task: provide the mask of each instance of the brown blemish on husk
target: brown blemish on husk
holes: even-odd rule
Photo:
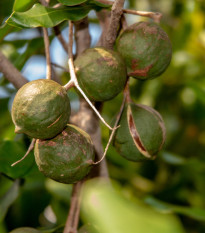
[[[97,63],[101,65],[101,63],[102,65],[105,61],[106,63],[109,67],[112,67],[117,68],[118,66],[116,62],[114,61],[112,57],[110,57],[104,56],[106,57],[101,57],[97,59]]]
[[[56,142],[49,140],[47,144],[47,146],[56,146]]]
[[[131,65],[132,70],[138,69],[137,68],[139,64],[139,59],[133,59]]]
[[[149,158],[151,158],[151,156],[146,149],[140,139],[140,137],[136,128],[133,117],[130,106],[128,106],[127,113],[127,117],[129,130],[133,140],[136,146],[140,152],[141,153],[146,157]]]
[[[150,65],[146,67],[143,69],[137,69],[129,73],[128,72],[128,76],[139,76],[146,77],[149,71],[152,67],[154,65]],[[138,65],[136,63],[132,63],[135,64],[136,67]]]
[[[49,128],[58,122],[62,115],[62,113],[54,122],[47,127],[48,128]]]
[[[118,67],[117,63],[112,59],[114,58],[108,57],[104,57],[104,59],[106,62],[108,66],[116,68]]]
[[[62,130],[62,134],[64,137],[69,135],[68,134],[65,130],[64,130],[63,132]]]

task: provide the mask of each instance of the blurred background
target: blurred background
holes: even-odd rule
[[[107,188],[102,190],[103,196],[106,197],[112,208],[123,210],[119,208],[124,205],[134,214],[149,210],[139,222],[146,224],[147,216],[159,223],[163,218],[160,213],[169,218],[173,229],[169,231],[162,227],[157,228],[156,232],[174,232],[205,233],[205,227],[205,0],[130,0],[126,2],[125,8],[140,10],[161,12],[163,16],[160,25],[169,35],[173,48],[173,56],[169,68],[158,78],[146,82],[130,79],[131,96],[135,102],[145,104],[153,107],[160,112],[165,122],[167,130],[167,139],[163,150],[154,161],[139,163],[130,162],[121,157],[111,145],[107,155],[107,159],[110,176],[115,182],[116,193],[109,196]],[[63,224],[66,220],[72,187],[68,185],[59,184],[46,178],[37,170],[32,153],[22,163],[11,169],[10,164],[19,159],[25,152],[30,143],[30,139],[24,135],[15,135],[10,113],[12,102],[17,90],[0,74],[0,233],[6,233],[15,227],[24,226],[54,228]],[[29,81],[45,77],[46,71],[46,62],[44,54],[44,46],[40,29],[26,29],[8,34],[0,43],[1,50]],[[67,68],[67,56],[54,34],[50,30],[51,52],[52,62]],[[109,123],[120,107],[122,95],[104,104],[103,115]],[[91,11],[89,15],[89,28],[92,39],[92,47],[98,41],[101,31],[95,12]],[[13,1],[0,0],[0,23],[2,24],[12,12]],[[80,226],[84,222],[95,221],[95,211],[85,212],[92,207],[84,205],[82,212],[89,217],[81,217]],[[63,85],[69,80],[69,75],[59,68],[54,68]],[[78,97],[73,89],[68,94],[71,100],[72,108],[78,110]],[[131,15],[125,15],[129,25],[135,22],[148,19]],[[104,147],[107,142],[109,132],[102,124],[102,135]],[[68,29],[66,24],[62,24],[63,36],[67,40]],[[148,232],[133,227],[125,233]],[[126,204],[127,203],[142,207],[131,211],[133,207]],[[114,199],[120,195],[119,202],[112,202],[110,198]],[[116,231],[105,228],[105,232],[115,233]],[[106,214],[102,214],[101,218],[103,223]],[[100,212],[107,211],[103,205]],[[89,205],[89,195],[85,194],[87,200]],[[119,218],[112,225],[119,224]],[[115,214],[111,210],[110,217]],[[129,219],[129,214],[125,215]]]

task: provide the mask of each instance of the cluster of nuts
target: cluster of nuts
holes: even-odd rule
[[[57,181],[64,183],[74,183],[84,178],[89,172],[94,162],[94,150],[92,142],[88,134],[74,125],[68,124],[70,115],[70,102],[64,87],[54,81],[41,79],[30,82],[23,86],[17,93],[12,106],[12,118],[15,125],[15,133],[24,133],[33,138],[37,138],[34,151],[35,159],[40,171],[46,176]],[[142,80],[146,80],[154,78],[163,73],[170,63],[172,53],[171,44],[167,35],[156,23],[140,22],[129,27],[120,34],[116,41],[115,51],[109,50],[101,47],[91,48],[85,51],[74,62],[77,78],[81,88],[90,100],[103,102],[112,99],[124,89],[127,81],[127,77],[131,77]],[[153,159],[163,146],[165,139],[165,129],[163,120],[159,113],[153,108],[128,101],[125,106],[114,139],[114,144],[119,154],[131,161],[140,161],[148,159]]]

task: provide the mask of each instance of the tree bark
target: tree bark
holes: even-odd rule
[[[0,72],[2,72],[7,80],[11,83],[18,89],[28,82],[23,76],[14,66],[6,57],[0,50]]]

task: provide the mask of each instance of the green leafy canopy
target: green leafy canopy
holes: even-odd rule
[[[7,24],[14,27],[23,28],[46,27],[46,28],[51,27],[53,27],[57,25],[65,20],[70,20],[75,21],[80,20],[88,15],[88,14],[92,9],[99,10],[103,8],[108,8],[111,6],[109,5],[101,4],[95,1],[90,1],[86,4],[83,4],[75,6],[71,6],[68,4],[74,1],[68,1],[67,6],[63,6],[56,8],[51,8],[43,6],[39,3],[35,4],[32,8],[24,12],[18,12],[14,11],[11,15],[6,21]],[[77,2],[82,3],[82,0]],[[67,2],[67,1],[64,0],[63,3]]]

